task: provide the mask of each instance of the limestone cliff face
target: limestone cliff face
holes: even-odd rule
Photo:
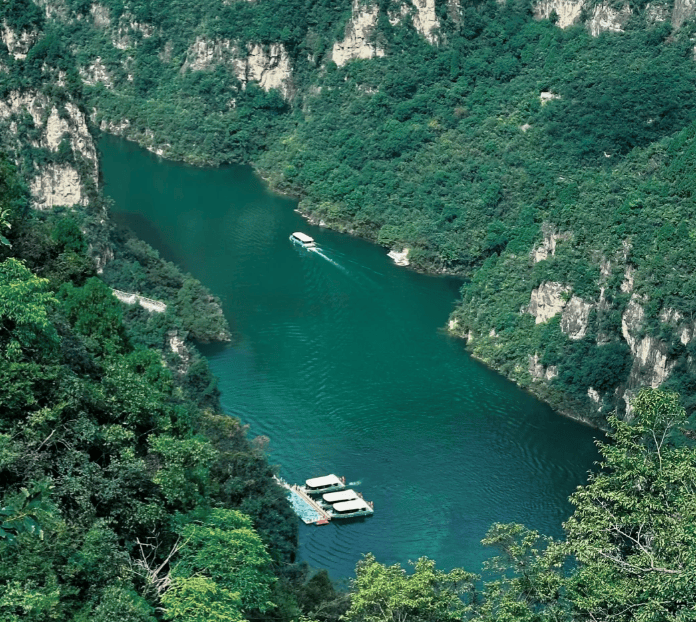
[[[24,59],[30,49],[39,38],[39,33],[36,31],[24,31],[18,34],[8,27],[6,23],[2,24],[1,38],[9,53],[16,59]]]
[[[236,65],[237,75],[245,88],[249,81],[258,83],[261,88],[267,92],[273,89],[279,90],[285,99],[289,99],[293,91],[292,82],[292,70],[289,55],[283,44],[275,43],[270,45],[267,49],[260,44],[247,44],[248,56],[244,59],[240,59]]]
[[[96,57],[93,63],[85,67],[80,68],[79,73],[82,80],[85,84],[92,86],[98,83],[102,83],[108,89],[113,89],[113,81],[111,76],[102,61],[101,57]]]
[[[538,353],[529,356],[529,363],[528,372],[534,381],[544,381],[548,382],[554,379],[558,374],[557,365],[545,367],[540,361]]]
[[[588,20],[587,25],[590,34],[595,37],[604,32],[623,32],[623,27],[630,17],[632,13],[631,9],[628,3],[624,4],[622,8],[618,9],[614,8],[608,1],[594,7],[591,18]]]
[[[534,14],[537,19],[549,19],[554,12],[557,16],[559,20],[555,23],[561,28],[566,28],[579,22],[580,21],[584,0],[541,0],[535,4],[533,8]]]
[[[587,14],[585,25],[592,36],[597,36],[604,32],[622,32],[626,23],[633,13],[628,1],[620,5],[607,1],[596,4],[587,0],[537,0],[532,7],[536,19],[549,19],[554,12],[558,18],[556,24],[563,29],[579,23],[583,20],[583,8]],[[676,29],[680,28],[684,22],[696,13],[696,0],[675,0],[673,7],[652,3],[646,5],[644,11],[645,23],[650,24],[664,22],[669,20]]]
[[[564,308],[561,320],[561,331],[567,335],[571,340],[578,340],[583,338],[587,331],[590,313],[595,305],[585,301],[580,297],[573,295]]]
[[[547,259],[550,256],[554,256],[555,254],[557,242],[570,240],[572,236],[570,232],[557,233],[555,227],[547,223],[543,223],[542,230],[544,237],[542,243],[532,251],[531,257],[534,263]]]
[[[672,25],[676,28],[680,28],[684,21],[696,14],[696,0],[675,0],[671,18]]]
[[[566,297],[571,290],[569,287],[557,282],[545,282],[532,291],[529,304],[526,311],[535,317],[535,323],[539,324],[547,321],[563,310],[566,304]]]
[[[335,42],[331,54],[331,60],[341,67],[351,60],[360,59],[367,59],[384,56],[384,51],[374,42],[373,37],[379,14],[379,6],[375,4],[367,4],[358,0],[354,0],[352,7],[352,14],[351,18],[346,26],[344,40]]]
[[[622,315],[622,334],[630,348],[633,356],[633,363],[627,385],[623,395],[627,408],[630,413],[630,400],[639,388],[643,386],[659,387],[669,376],[677,362],[668,358],[668,344],[654,335],[643,334],[645,315],[643,305],[647,300],[634,294]],[[681,319],[681,314],[673,310],[663,310],[660,319],[664,322],[675,322]]]
[[[278,89],[286,100],[293,95],[292,70],[289,54],[283,44],[277,43],[266,46],[256,43],[248,43],[243,51],[238,42],[227,39],[219,39],[211,40],[200,37],[189,47],[181,72],[208,70],[219,64],[226,64],[232,67],[243,88],[250,82],[255,82],[266,91]]]
[[[435,45],[439,43],[439,38],[437,32],[439,30],[440,24],[436,14],[435,0],[411,0],[416,9],[416,13],[413,17],[413,26],[428,42]]]
[[[46,95],[33,91],[12,91],[5,100],[0,100],[0,119],[5,127],[7,143],[19,149],[25,137],[19,135],[17,121],[22,114],[28,113],[35,127],[41,131],[40,139],[33,142],[33,147],[45,149],[49,153],[57,153],[63,141],[67,141],[73,154],[72,161],[53,162],[26,172],[30,179],[30,187],[34,207],[38,209],[49,209],[55,206],[86,205],[87,199],[84,190],[84,184],[89,179],[96,185],[98,181],[98,169],[96,149],[84,115],[74,103],[68,102],[62,106],[49,100]]]

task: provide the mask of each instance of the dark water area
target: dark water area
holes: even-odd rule
[[[202,169],[164,161],[132,144],[107,136],[99,142],[105,191],[114,201],[114,218],[199,279],[219,297],[235,334],[235,344],[205,349],[212,369],[219,379],[224,410],[250,425],[250,435],[268,435],[271,463],[279,465],[279,474],[292,483],[333,472],[346,477],[375,505],[375,516],[356,522],[300,527],[300,558],[340,578],[352,575],[356,561],[370,551],[383,563],[403,563],[428,555],[446,570],[459,565],[476,572],[489,553],[479,542],[493,522],[518,522],[557,537],[572,509],[566,497],[583,482],[597,455],[593,439],[600,433],[554,413],[549,407],[468,356],[462,341],[448,336],[443,329],[461,287],[457,279],[425,276],[393,265],[382,247],[308,224],[294,211],[295,201],[272,194],[248,167]],[[289,242],[292,231],[302,231],[316,238],[320,252],[310,252]]]

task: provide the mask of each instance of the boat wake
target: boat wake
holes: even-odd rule
[[[347,272],[346,268],[326,255],[319,247],[315,247],[308,249],[312,252],[320,256],[343,271]]]

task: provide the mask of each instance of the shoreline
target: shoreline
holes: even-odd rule
[[[288,188],[282,188],[273,181],[273,175],[268,171],[260,168],[253,162],[241,163],[225,163],[217,164],[210,162],[202,163],[168,157],[166,153],[161,153],[152,146],[145,145],[140,139],[143,135],[129,136],[125,133],[117,134],[98,128],[101,133],[131,142],[148,151],[158,158],[183,163],[196,168],[208,167],[213,168],[220,168],[224,166],[243,165],[250,166],[255,175],[264,182],[267,189],[274,194],[298,201],[294,210],[311,225],[329,229],[344,234],[359,238],[379,246],[389,252],[388,248],[381,245],[372,237],[362,233],[347,222],[326,222],[300,207],[303,196],[300,190],[294,191]],[[524,385],[481,358],[471,350],[464,336],[452,331],[446,325],[442,328],[453,338],[465,340],[464,346],[467,354],[477,361],[550,407],[557,414],[592,428],[606,432],[608,428],[603,427],[600,422],[581,415],[559,401],[550,399],[545,391],[533,384]],[[433,277],[453,277],[465,279],[465,275],[444,269],[436,270],[414,265],[400,265],[395,263],[398,267]]]

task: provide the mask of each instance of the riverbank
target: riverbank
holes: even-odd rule
[[[175,249],[177,261],[219,296],[237,337],[233,346],[204,348],[211,370],[218,379],[223,410],[250,425],[251,435],[269,438],[272,462],[281,465],[279,475],[291,482],[333,472],[368,486],[379,513],[364,523],[300,528],[300,558],[317,567],[326,567],[334,578],[350,577],[362,554],[370,551],[386,563],[403,563],[426,554],[447,569],[461,565],[478,569],[487,555],[480,542],[493,521],[522,522],[556,536],[571,510],[566,497],[583,481],[596,456],[593,431],[557,414],[537,399],[470,358],[461,341],[439,331],[461,286],[458,279],[429,276],[395,266],[382,248],[359,238],[309,224],[296,210],[296,203],[271,192],[250,167],[194,168],[162,160],[130,144],[110,138],[102,148],[106,192],[113,196],[118,217],[132,223],[139,236],[163,249]],[[299,229],[314,237],[323,253],[310,253],[287,240],[291,232]]]
[[[295,210],[307,223],[365,240],[388,252],[391,249],[380,244],[374,231],[367,226],[361,227],[350,221],[317,214],[303,206],[302,201],[307,197],[301,188],[286,183],[278,172],[260,168],[253,163],[249,163],[255,174],[265,183],[268,190],[274,194],[297,202]],[[550,405],[557,413],[586,425],[604,430],[603,420],[589,414],[587,405],[572,399],[571,397],[545,384],[521,381],[516,374],[507,373],[502,367],[489,360],[476,354],[467,337],[454,330],[446,328],[451,336],[462,339],[469,354],[492,370],[516,384],[521,388]],[[415,261],[410,256],[407,270],[426,275],[465,278],[470,275],[448,269],[442,266],[424,266]],[[166,151],[143,142],[146,137],[143,133],[132,136],[114,133],[115,136],[137,144],[165,160],[177,162],[167,157]],[[212,165],[198,161],[188,161],[184,158],[182,162],[190,166],[199,167]],[[451,325],[451,316],[442,323],[446,326]],[[453,303],[457,300],[453,296]]]

